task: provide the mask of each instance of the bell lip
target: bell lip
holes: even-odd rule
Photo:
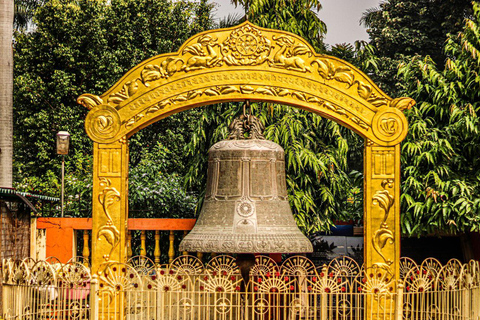
[[[247,253],[252,254],[303,254],[310,253],[314,252],[313,245],[307,237],[304,241],[302,238],[303,243],[303,248],[295,250],[289,251],[257,251],[250,247],[243,249],[219,249],[220,244],[219,242],[218,246],[212,247],[207,250],[206,248],[201,248],[198,246],[191,245],[189,242],[185,243],[185,240],[193,240],[188,238],[188,234],[181,242],[179,246],[179,251],[194,252],[212,253],[227,254],[243,254]]]

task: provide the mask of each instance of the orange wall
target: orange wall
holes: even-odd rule
[[[69,261],[75,254],[74,240],[75,230],[91,230],[92,226],[92,218],[52,218],[42,217],[37,219],[37,229],[46,229],[46,257],[57,257],[63,264]],[[191,230],[195,223],[196,219],[128,219],[128,230]]]

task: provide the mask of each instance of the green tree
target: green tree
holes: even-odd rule
[[[14,29],[19,30],[26,29],[32,21],[33,15],[34,17],[35,10],[43,4],[44,0],[15,0],[14,3]]]
[[[372,78],[380,84],[382,88],[392,95],[397,95],[399,91],[399,80],[396,76],[399,64],[408,61],[415,55],[430,56],[435,63],[442,65],[447,57],[443,51],[444,44],[448,33],[454,34],[461,30],[465,18],[471,16],[471,0],[389,0],[381,3],[378,7],[367,10],[360,21],[367,27],[371,45],[375,48],[378,57],[377,68]]]
[[[19,188],[58,195],[58,176],[60,160],[55,151],[55,134],[60,130],[68,130],[72,136],[70,153],[66,158],[67,173],[80,185],[88,186],[92,163],[92,145],[84,130],[84,121],[87,111],[76,103],[76,98],[83,93],[101,94],[116,82],[123,74],[143,60],[160,53],[176,51],[189,37],[212,26],[211,5],[205,1],[132,0],[92,1],[50,0],[37,9],[33,18],[36,28],[29,32],[20,31],[15,34],[14,59],[15,63],[14,78],[14,141],[15,145],[14,166],[17,184]],[[142,163],[143,151],[156,152],[158,142],[170,153],[165,170],[167,174],[184,171],[181,155],[183,151],[184,137],[189,136],[192,125],[178,125],[190,122],[195,113],[181,113],[163,120],[136,134],[130,140],[131,159],[130,167],[133,172]],[[129,192],[134,199],[136,190],[132,188]]]
[[[324,22],[319,19],[316,13],[322,8],[320,0],[298,0],[294,1],[286,0],[230,0],[235,6],[242,5],[247,13],[248,20],[253,21],[257,26],[282,30],[294,33],[308,40],[317,52],[325,52],[325,47],[323,40],[324,36],[327,32],[327,28]]]
[[[402,230],[408,234],[436,233],[441,231],[454,233],[480,230],[480,162],[478,148],[480,144],[480,121],[478,117],[480,110],[480,79],[478,75],[480,71],[480,3],[474,3],[472,19],[467,19],[462,31],[457,35],[449,35],[443,54],[447,59],[444,67],[438,68],[432,58],[418,56],[401,67],[399,73],[405,94],[417,100],[417,106],[407,113],[410,124],[409,134],[402,147],[402,164],[404,175],[402,186]]]

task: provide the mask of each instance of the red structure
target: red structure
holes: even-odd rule
[[[92,230],[92,218],[59,218],[43,217],[37,219],[37,229],[45,229],[46,237],[46,257],[56,257],[63,263],[68,262],[71,258],[75,256],[76,249],[75,238],[75,230]],[[146,230],[181,231],[188,231],[192,229],[195,223],[196,219],[146,219],[139,218],[137,219],[128,219],[128,230]]]

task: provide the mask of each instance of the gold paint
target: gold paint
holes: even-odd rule
[[[89,243],[89,237],[88,230],[83,230],[83,248],[82,255],[85,267],[89,267],[90,254]]]
[[[81,104],[89,110],[90,110],[96,106],[102,104],[103,102],[103,100],[98,96],[90,94],[84,94],[77,99],[77,103]]]
[[[126,261],[127,255],[127,223],[128,151],[128,145],[125,143],[102,144],[94,143],[93,186],[93,190],[92,215],[93,219],[92,230],[92,253],[91,257],[92,269],[92,273],[97,273],[101,271],[106,263],[116,261],[121,262]]]
[[[169,263],[172,263],[173,259],[174,261],[175,253],[174,242],[175,238],[174,231],[172,230],[170,230],[169,237],[169,252],[168,250]]]
[[[160,55],[147,60],[130,71],[111,89],[100,97],[87,94],[81,96],[77,101],[92,110],[86,122],[87,133],[95,142],[110,143],[124,136],[128,137],[142,128],[176,111],[203,105],[226,101],[259,100],[297,106],[335,120],[339,115],[344,117],[342,123],[362,136],[382,145],[395,145],[405,137],[407,129],[406,119],[400,111],[412,106],[415,102],[409,98],[391,99],[384,93],[365,75],[353,66],[336,58],[317,54],[307,42],[295,35],[285,32],[256,27],[248,21],[236,27],[205,32],[191,38],[175,53]],[[401,113],[379,119],[380,124],[373,126],[373,119],[380,108],[397,110]],[[330,103],[325,105],[317,101]]]
[[[114,224],[113,220],[109,212],[109,208],[116,202],[120,200],[120,193],[114,187],[110,187],[111,181],[105,178],[101,178],[100,186],[104,188],[100,193],[98,197],[99,201],[103,208],[104,213],[107,218],[107,222],[99,228],[97,235],[97,240],[99,240],[103,237],[109,244],[111,248],[108,254],[103,255],[104,261],[109,261],[111,254],[120,243],[120,232]]]
[[[106,260],[124,262],[127,256],[126,239],[128,213],[128,138],[141,129],[165,117],[195,107],[229,101],[260,101],[296,106],[333,120],[354,131],[365,139],[364,174],[365,266],[390,270],[392,282],[399,278],[400,230],[400,143],[407,134],[408,124],[403,111],[412,107],[416,102],[409,98],[392,99],[383,92],[363,73],[352,65],[337,58],[315,53],[313,49],[304,39],[287,32],[260,28],[247,21],[238,26],[219,30],[210,30],[194,36],[185,42],[178,52],[155,56],[141,63],[126,74],[110,89],[100,96],[85,93],[76,101],[90,110],[85,121],[86,132],[94,142],[93,234],[92,241],[92,271],[99,272]],[[384,185],[384,180],[391,181]]]
[[[154,257],[155,263],[158,267],[160,264],[161,251],[160,248],[160,232],[159,230],[155,230],[155,240]]]
[[[301,56],[307,55],[308,57],[312,57],[313,51],[309,47],[301,43],[295,43],[295,40],[288,36],[281,36],[277,37],[273,34],[272,38],[280,48],[269,62],[271,67],[279,68],[283,68],[289,70],[301,72],[311,72],[311,67],[306,66],[306,62]]]

